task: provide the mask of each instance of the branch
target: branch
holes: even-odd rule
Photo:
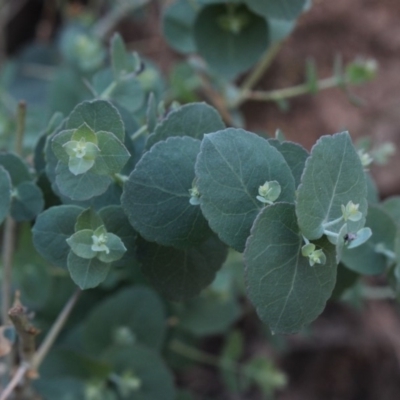
[[[19,355],[24,364],[30,365],[35,353],[36,345],[36,337],[39,333],[38,329],[32,325],[27,315],[25,307],[24,308],[17,297],[16,304],[9,310],[8,314],[10,319],[16,330],[18,336],[19,348]]]

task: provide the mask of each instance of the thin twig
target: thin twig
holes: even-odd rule
[[[21,364],[11,380],[8,384],[7,386],[1,394],[0,400],[6,400],[12,393],[17,386],[22,380],[25,375],[25,374],[29,368],[29,365],[26,363],[21,363]]]
[[[306,94],[311,93],[310,85],[306,83],[299,85],[288,88],[268,91],[250,91],[244,95],[244,99],[248,100],[261,101],[278,101]],[[335,76],[333,77],[326,78],[317,82],[317,89],[321,90],[338,87],[342,87],[343,83],[343,80]]]
[[[21,156],[23,152],[23,140],[25,131],[26,121],[26,105],[25,101],[21,101],[18,103],[17,114],[17,118],[16,137],[15,148],[16,154],[20,155]]]
[[[241,94],[237,102],[236,106],[241,105],[246,99],[246,95],[259,81],[265,73],[275,59],[277,54],[283,46],[284,40],[278,42],[271,46],[253,70],[244,81],[241,87]]]
[[[13,258],[15,243],[16,222],[14,220],[11,216],[7,216],[4,226],[2,248],[2,262],[3,266],[2,277],[2,324],[5,325],[9,322],[8,311],[10,309],[11,299],[11,291],[12,269]]]
[[[37,370],[41,364],[47,354],[64,326],[72,310],[76,304],[78,300],[81,293],[81,289],[77,289],[75,292],[66,304],[48,333],[43,342],[35,354],[31,363],[31,367],[33,370]]]

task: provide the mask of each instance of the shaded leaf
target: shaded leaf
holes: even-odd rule
[[[43,194],[39,187],[35,183],[28,181],[26,181],[19,184],[14,190],[14,195],[12,200],[10,212],[13,218],[17,221],[28,221],[33,219],[43,210],[44,206],[44,201]]]
[[[113,133],[119,140],[124,141],[124,126],[120,115],[116,108],[108,101],[100,100],[96,100],[92,101],[88,101],[78,104],[71,113],[67,122],[67,129],[77,129],[85,122],[94,132],[105,131]]]
[[[350,269],[361,274],[368,275],[376,275],[384,272],[388,265],[388,260],[386,256],[376,251],[376,245],[383,245],[386,250],[394,251],[394,242],[396,235],[397,228],[394,221],[385,210],[376,205],[370,205],[368,209],[368,213],[366,221],[366,225],[372,230],[372,236],[367,242],[360,246],[353,249],[344,248],[342,258],[343,264]]]
[[[55,265],[63,268],[67,268],[67,258],[70,251],[70,247],[66,241],[75,231],[75,223],[79,215],[82,213],[83,209],[80,207],[69,205],[63,205],[49,208],[38,216],[32,230],[33,234],[33,242],[36,249],[46,260]]]
[[[200,207],[191,205],[189,201],[191,197],[190,192],[195,175],[194,170],[195,161],[200,147],[200,141],[189,137],[172,137],[165,141],[157,143],[149,152],[145,153],[124,185],[124,192],[121,198],[122,206],[132,226],[146,239],[150,241],[155,241],[161,245],[182,248],[199,243],[208,237],[211,233],[206,220],[202,215]]]
[[[298,191],[296,210],[299,226],[304,236],[311,240],[320,238],[324,231],[324,224],[334,221],[342,216],[341,205],[346,206],[350,200],[355,204],[359,204],[359,210],[362,214],[362,219],[356,222],[348,221],[349,232],[356,232],[364,226],[367,209],[367,190],[364,171],[358,155],[347,132],[343,132],[330,136],[322,136],[312,148],[311,155],[307,160],[306,165]],[[338,233],[343,224],[343,221],[328,227],[330,231]]]
[[[207,62],[213,70],[228,79],[234,78],[240,73],[245,71],[254,65],[260,57],[266,50],[268,46],[268,25],[265,19],[255,14],[242,4],[234,8],[229,8],[229,4],[217,4],[204,7],[199,13],[194,24],[194,32],[195,44],[198,52]]]
[[[290,168],[295,181],[295,185],[297,188],[301,181],[301,177],[305,166],[305,163],[309,155],[309,154],[301,145],[291,142],[286,141],[281,143],[279,140],[274,139],[270,139],[269,143],[279,151],[283,156],[289,167]]]
[[[259,187],[267,181],[277,181],[281,187],[281,194],[277,201],[294,201],[294,195],[295,189],[293,176],[283,156],[264,139],[252,133],[239,129],[228,128],[224,130],[206,135],[201,146],[201,150],[196,163],[196,173],[200,195],[201,208],[211,227],[225,243],[237,250],[242,252],[251,227],[256,216],[265,204],[256,199]]]
[[[102,262],[96,257],[88,259],[89,258],[82,258],[77,255],[72,251],[71,251],[68,256],[67,262],[69,271],[72,279],[82,290],[93,288],[97,286],[106,279],[108,273],[110,269],[110,264]]]
[[[143,344],[159,350],[163,342],[166,330],[166,317],[163,305],[156,293],[149,288],[136,286],[134,287],[126,288],[109,297],[97,305],[90,314],[86,320],[83,333],[85,346],[92,353],[97,355],[102,353],[109,347],[118,343],[118,333],[121,329],[125,331],[129,331],[134,342]]]
[[[153,134],[150,135],[147,140],[146,147],[148,149],[156,143],[169,137],[174,136],[189,136],[196,139],[202,139],[204,134],[213,132],[226,128],[218,112],[212,107],[205,103],[191,103],[183,106],[169,113],[166,118],[157,125]]]
[[[335,285],[336,277],[336,259],[335,248],[326,238],[313,242],[318,249],[322,249],[326,257],[325,265],[315,264],[312,268],[307,257],[302,256],[301,249],[304,244],[302,235],[297,224],[294,205],[285,203],[278,203],[264,209],[257,218],[252,228],[251,235],[247,241],[245,253],[247,292],[250,299],[256,308],[258,314],[263,322],[269,325],[272,332],[277,333],[291,333],[298,332],[305,325],[313,321],[323,310],[328,299],[331,295]]]
[[[221,267],[227,255],[227,250],[225,245],[220,242],[217,238],[212,237],[200,245],[183,250],[179,250],[171,247],[165,247],[152,243],[143,241],[139,242],[139,261],[141,261],[141,269],[152,285],[164,295],[167,299],[175,301],[182,301],[193,297],[197,295],[214,280],[216,273]]]
[[[167,7],[164,12],[163,19],[163,32],[166,40],[173,49],[185,54],[190,53],[194,53],[196,49],[195,43],[193,37],[193,25],[198,11],[194,4],[189,0],[178,0]]]

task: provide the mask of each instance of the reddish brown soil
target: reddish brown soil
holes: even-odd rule
[[[345,62],[350,61],[357,57],[374,58],[379,62],[379,73],[376,80],[353,91],[365,101],[365,106],[358,108],[349,103],[342,91],[335,89],[323,91],[316,96],[306,95],[290,101],[291,110],[283,115],[275,105],[251,102],[244,107],[249,129],[258,130],[262,129],[273,133],[277,128],[281,128],[291,140],[297,141],[310,148],[319,136],[336,132],[346,129],[356,138],[370,134],[376,143],[387,141],[394,141],[400,149],[400,2],[396,0],[321,0],[316,2],[312,9],[303,17],[294,33],[285,45],[268,73],[259,85],[262,89],[282,88],[304,82],[304,65],[307,58],[311,57],[316,61],[321,78],[331,76],[335,55],[340,54]],[[373,172],[379,183],[383,196],[400,192],[400,156],[396,156],[387,167],[374,168]]]

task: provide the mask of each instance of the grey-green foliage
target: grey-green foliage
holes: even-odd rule
[[[212,107],[205,103],[190,103],[168,113],[168,114],[155,128],[154,133],[147,138],[146,147],[148,149],[159,141],[164,140],[172,136],[188,136],[201,140],[206,133],[214,132],[226,128],[218,112]]]
[[[13,153],[0,153],[0,165],[8,174],[8,180],[11,181],[11,197],[7,196],[7,187],[6,178],[3,172],[3,176],[4,194],[4,206],[8,207],[3,209],[3,213],[7,213],[9,208],[11,216],[17,221],[28,221],[33,219],[44,209],[44,201],[43,194],[41,190],[34,181],[34,178],[30,172],[27,164],[20,157]],[[0,221],[1,219],[1,210],[0,212]],[[11,205],[9,203],[11,199]]]
[[[252,133],[239,129],[228,128],[224,130],[206,135],[202,142],[201,150],[196,163],[197,184],[200,192],[200,202],[201,208],[211,227],[225,243],[239,251],[243,251],[252,223],[264,204],[256,199],[259,187],[267,181],[276,181],[280,184],[282,191],[278,201],[286,201],[293,202],[295,195],[295,182],[289,167],[281,153],[271,146],[268,141]]]
[[[163,32],[169,45],[176,50],[182,53],[191,53],[196,51],[196,46],[193,37],[193,26],[196,16],[196,12],[197,10],[195,4],[188,0],[178,0],[165,9],[163,20]]]
[[[211,238],[196,246],[185,249],[176,249],[172,247],[166,247],[144,241],[139,247],[139,254],[142,271],[149,280],[152,285],[164,295],[167,299],[175,301],[184,301],[197,295],[214,280],[216,273],[220,268],[226,257],[227,253],[226,246],[215,237]]]
[[[359,205],[359,210],[362,214],[362,218],[358,221],[348,221],[349,231],[355,233],[364,226],[367,209],[367,189],[363,166],[347,132],[343,132],[332,136],[325,136],[319,139],[312,149],[310,157],[307,161],[298,191],[296,211],[299,225],[303,235],[309,239],[319,239],[324,233],[325,225],[333,222],[342,216],[341,207],[347,205],[349,201]],[[338,233],[343,224],[341,221],[329,227],[329,230]]]
[[[223,4],[216,4],[207,6],[201,10],[195,22],[194,29],[194,34],[197,51],[209,64],[212,70],[229,79],[234,77],[250,68],[261,56],[268,46],[268,24],[266,20],[247,9],[247,7],[240,5],[232,9]]]
[[[303,237],[297,224],[294,204],[279,203],[265,208],[258,216],[253,227],[245,249],[247,292],[261,319],[268,324],[273,333],[291,333],[299,331],[302,327],[315,319],[322,311],[335,286],[336,272],[335,248],[325,237],[313,243],[323,250],[327,258],[325,265],[310,266],[307,258],[302,255]]]
[[[199,207],[190,203],[190,190],[195,177],[194,168],[197,155],[200,149],[200,141],[189,137],[171,137],[165,141],[159,142],[150,149],[141,159],[125,184],[124,193],[121,199],[124,210],[134,228],[145,238],[165,246],[172,246],[181,248],[200,243],[208,237],[211,233]]]
[[[88,317],[84,329],[83,336],[85,348],[92,354],[97,355],[104,353],[110,347],[117,345],[126,345],[139,343],[158,350],[160,349],[164,339],[166,331],[166,317],[163,305],[156,293],[149,288],[136,286],[123,289],[99,303],[93,310]]]
[[[354,249],[344,249],[342,261],[349,269],[364,275],[377,275],[383,273],[389,265],[390,259],[383,253],[386,251],[393,252],[397,228],[395,221],[383,208],[377,205],[369,205],[366,224],[372,231],[372,236],[366,243]]]
[[[57,190],[63,195],[77,201],[87,200],[105,193],[112,182],[115,174],[121,171],[129,159],[130,155],[124,144],[125,130],[120,114],[109,102],[101,100],[79,104],[71,113],[66,123],[66,129],[56,131],[49,139],[46,152],[49,167],[46,171],[51,181],[56,184]]]

